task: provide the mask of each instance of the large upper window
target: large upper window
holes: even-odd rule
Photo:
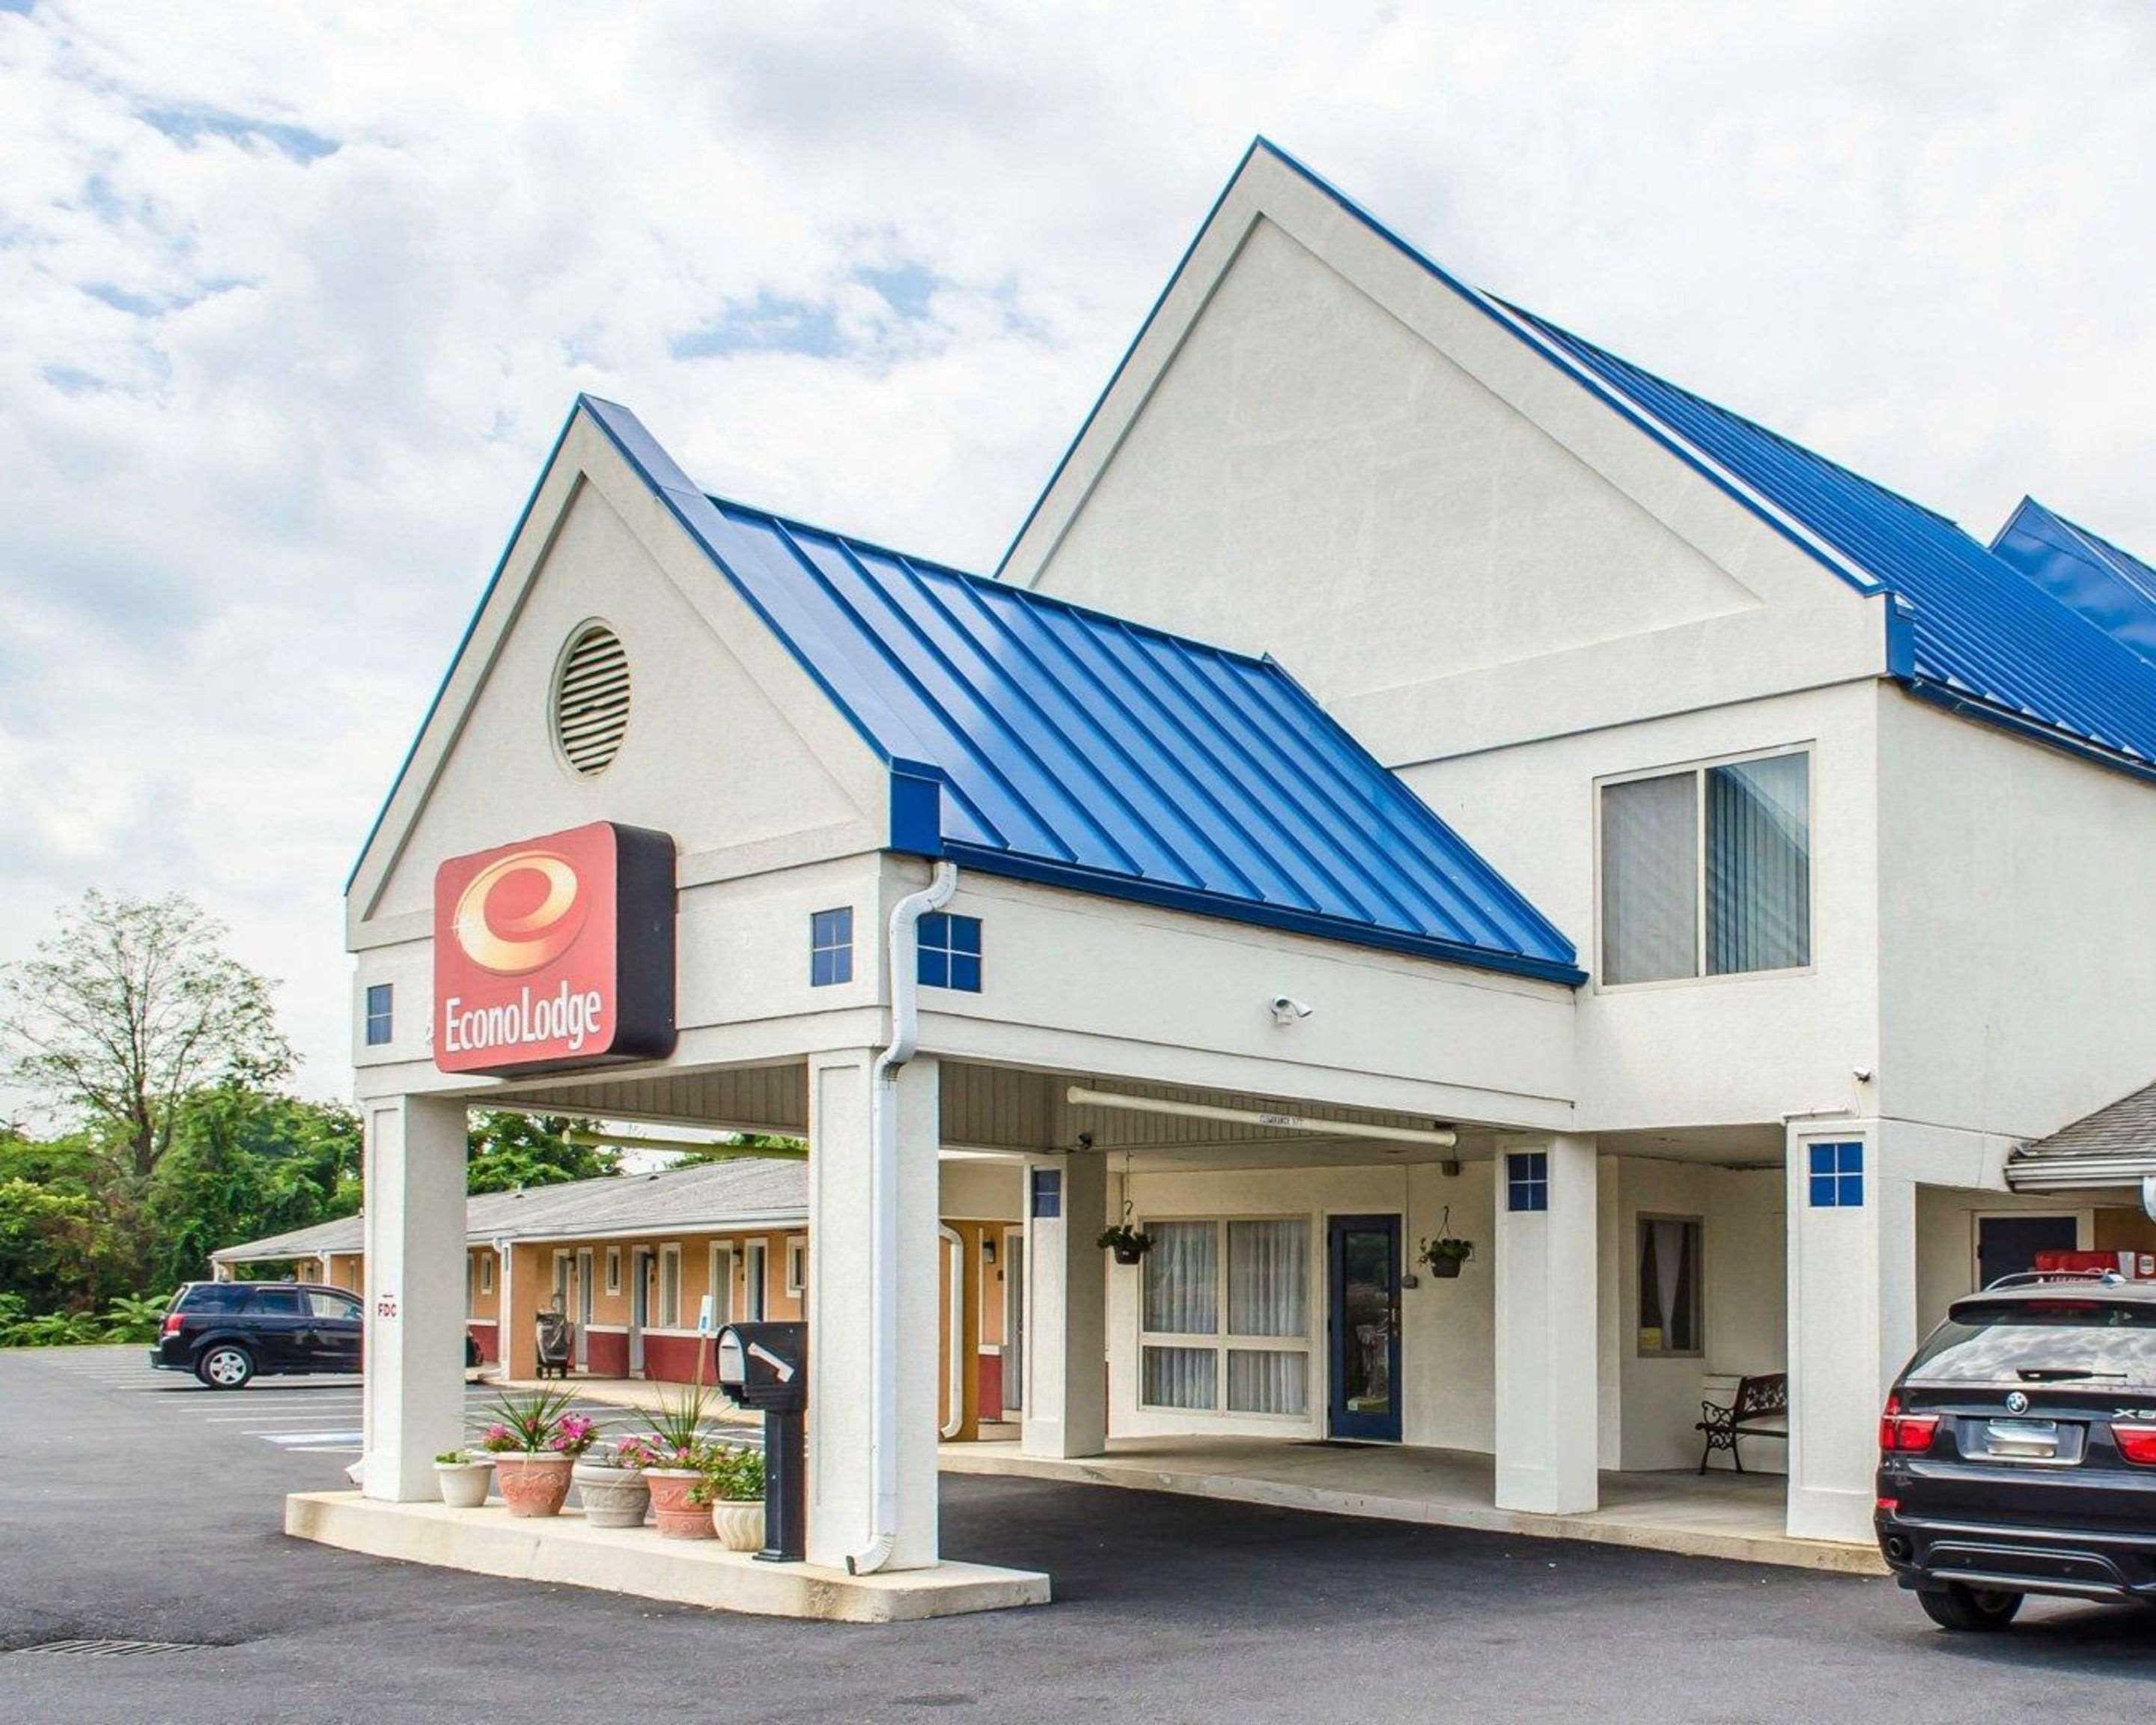
[[[1696,1355],[1703,1352],[1702,1224],[1697,1219],[1641,1216],[1638,1222],[1637,1347],[1641,1355]]]
[[[1307,1413],[1309,1394],[1309,1219],[1298,1217],[1281,1219],[1162,1221],[1146,1224],[1153,1245],[1143,1260],[1140,1401],[1153,1408],[1301,1416]]]
[[[1600,792],[1602,982],[1618,984],[1803,968],[1810,963],[1809,752],[1796,751],[1608,784]]]

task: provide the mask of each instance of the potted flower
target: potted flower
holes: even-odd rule
[[[1133,1266],[1139,1264],[1153,1243],[1149,1235],[1127,1221],[1105,1230],[1097,1239],[1096,1245],[1111,1251],[1116,1262],[1121,1265]]]
[[[572,1398],[564,1391],[538,1390],[526,1394],[501,1394],[488,1411],[489,1421],[481,1432],[477,1446],[491,1455],[500,1490],[512,1516],[529,1517],[557,1516],[567,1498],[574,1463],[591,1445],[598,1434],[595,1421],[571,1411]]]
[[[443,1502],[451,1508],[475,1508],[484,1505],[489,1494],[494,1466],[491,1458],[475,1456],[461,1448],[437,1454],[434,1461]]]
[[[651,1494],[643,1471],[659,1460],[658,1452],[645,1438],[630,1435],[577,1461],[572,1471],[586,1522],[595,1527],[619,1528],[639,1527],[644,1523]]]
[[[1441,1237],[1423,1242],[1421,1255],[1432,1276],[1441,1279],[1454,1279],[1460,1276],[1461,1266],[1472,1255],[1473,1246],[1470,1240],[1448,1236]]]
[[[702,1476],[710,1447],[701,1429],[713,1398],[711,1391],[698,1384],[670,1401],[662,1399],[647,1441],[651,1458],[643,1469],[653,1513],[662,1537],[695,1539],[716,1537],[708,1507],[690,1501],[690,1494]]]
[[[690,1501],[706,1508],[715,1534],[726,1550],[754,1553],[765,1543],[764,1457],[760,1450],[719,1445],[708,1450],[701,1476],[690,1493]]]

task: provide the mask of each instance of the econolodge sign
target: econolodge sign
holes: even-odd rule
[[[675,1047],[675,846],[668,834],[600,822],[446,860],[437,870],[434,906],[434,1064],[446,1073],[520,1073],[665,1056]]]

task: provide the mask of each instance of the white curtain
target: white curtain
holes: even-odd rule
[[[1697,974],[1697,775],[1686,773],[1604,787],[1601,795],[1603,981],[1614,983],[1658,980]]]
[[[1305,1353],[1238,1348],[1228,1350],[1228,1407],[1231,1411],[1292,1415],[1304,1414],[1307,1408],[1308,1355]]]
[[[1228,1334],[1255,1337],[1301,1337],[1306,1335],[1310,1224],[1303,1219],[1228,1223]],[[1235,1405],[1231,1368],[1230,1406]]]
[[[1153,1244],[1146,1255],[1142,1327],[1147,1332],[1210,1336],[1218,1331],[1218,1224],[1205,1222],[1150,1222],[1145,1230]]]
[[[1810,963],[1808,757],[1799,752],[1712,768],[1707,776],[1707,918],[1709,973],[1716,974],[1803,967]]]
[[[1217,1353],[1214,1348],[1147,1346],[1143,1348],[1142,1400],[1144,1404],[1155,1407],[1210,1410],[1217,1406],[1215,1379]]]

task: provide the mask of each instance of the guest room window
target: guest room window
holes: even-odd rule
[[[1703,1308],[1702,1223],[1697,1219],[1642,1216],[1638,1223],[1637,1347],[1642,1356],[1697,1356],[1703,1352]]]
[[[1293,1416],[1307,1414],[1310,1372],[1309,1297],[1311,1226],[1307,1217],[1147,1222],[1143,1228],[1154,1244],[1142,1261],[1140,1402],[1147,1408]]]
[[[1797,750],[1604,784],[1599,792],[1601,980],[1606,986],[1799,968],[1811,963],[1809,751]]]
[[[853,977],[853,913],[850,906],[811,913],[811,986],[829,986],[850,983]]]

